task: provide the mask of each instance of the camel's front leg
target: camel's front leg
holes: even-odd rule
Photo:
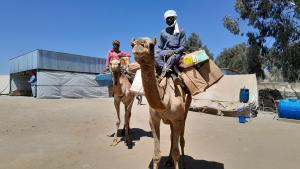
[[[154,140],[154,147],[153,164],[153,169],[158,169],[159,162],[161,158],[160,151],[160,118],[158,117],[154,117],[156,116],[152,115],[150,111],[151,116],[150,119],[150,125],[152,132]]]
[[[117,138],[119,127],[121,122],[120,117],[120,101],[119,99],[115,97],[114,99],[114,103],[117,115],[116,123],[116,127],[117,129],[114,135],[113,144],[112,142],[111,146],[116,146],[118,143],[118,138]]]

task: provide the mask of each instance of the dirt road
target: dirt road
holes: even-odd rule
[[[42,100],[25,97],[16,97],[0,96],[0,169],[145,169],[151,167],[151,160],[153,152],[153,143],[148,122],[148,105],[139,106],[135,103],[133,107],[131,123],[134,146],[129,150],[122,141],[115,147],[109,146],[112,140],[109,136],[115,132],[115,112],[112,99],[70,99]],[[239,124],[237,118],[222,117],[193,112],[189,112],[186,124],[186,153],[187,169],[255,169],[294,169],[299,168],[300,154],[300,124],[290,122],[274,120],[271,114],[261,114],[245,124]],[[162,163],[166,160],[170,145],[170,133],[169,126],[161,124],[161,137]],[[122,118],[124,113],[122,108]]]

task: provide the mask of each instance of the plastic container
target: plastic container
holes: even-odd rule
[[[245,123],[246,121],[246,116],[244,115],[239,115],[239,123]]]
[[[109,86],[113,84],[112,77],[112,73],[105,73],[103,74],[99,74],[96,76],[96,80],[100,86],[104,87],[105,86]]]
[[[241,89],[240,90],[240,102],[245,103],[247,103],[249,100],[249,89],[246,89],[245,87]]]
[[[183,58],[183,62],[185,65],[189,65],[193,64],[193,56],[192,55],[188,55],[184,57]]]
[[[194,55],[193,60],[196,64],[197,63],[203,62],[208,60],[209,58],[205,51],[206,50],[200,50],[198,54],[196,55]]]
[[[294,99],[287,99],[285,100],[280,100],[278,108],[278,116],[281,118],[295,119],[300,120],[300,100]]]

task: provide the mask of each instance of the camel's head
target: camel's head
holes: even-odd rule
[[[132,52],[134,55],[135,59],[138,63],[142,65],[143,63],[146,64],[154,64],[154,49],[156,42],[156,38],[153,38],[152,40],[149,38],[140,38],[136,39],[133,39],[131,43],[132,45]]]
[[[120,70],[120,61],[115,59],[114,59],[110,61],[110,67],[112,72],[119,72]]]

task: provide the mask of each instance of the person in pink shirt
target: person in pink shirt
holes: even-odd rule
[[[112,43],[113,47],[113,49],[109,50],[106,61],[106,70],[109,70],[110,61],[113,59],[121,60],[119,59],[122,57],[130,57],[130,54],[126,53],[122,51],[120,51],[120,42],[118,40],[114,40]]]

